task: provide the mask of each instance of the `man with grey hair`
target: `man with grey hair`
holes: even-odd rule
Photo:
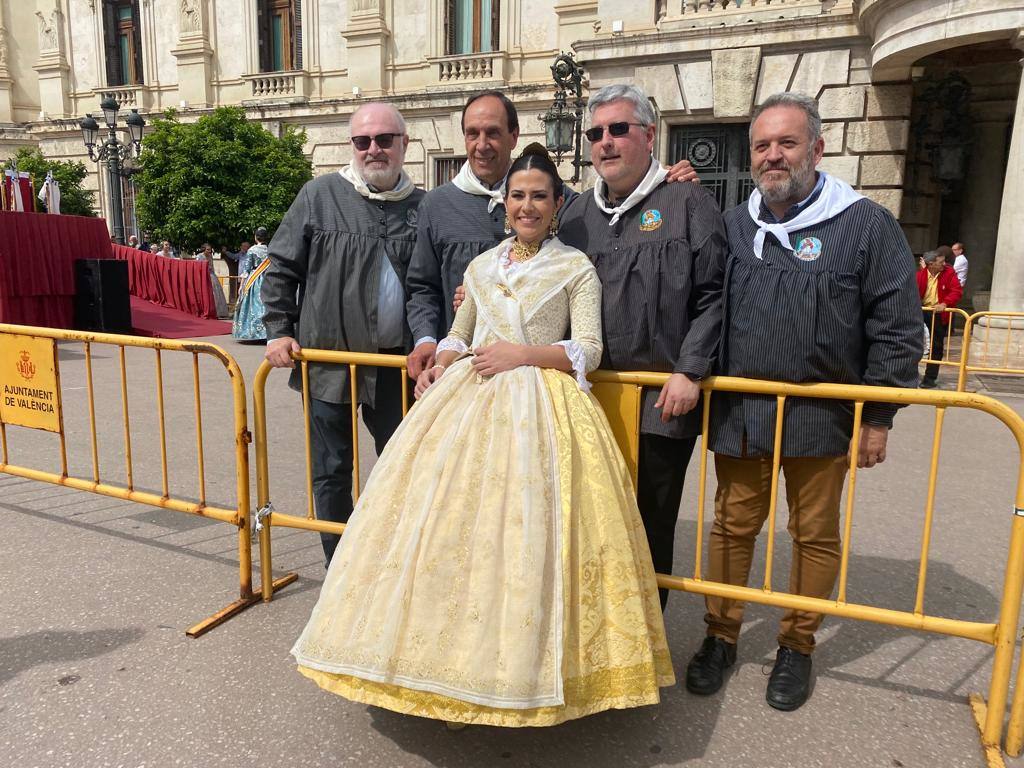
[[[262,287],[268,343],[265,357],[273,366],[293,368],[289,386],[301,392],[302,378],[291,357],[304,347],[402,355],[409,351],[412,339],[405,315],[404,283],[416,238],[417,208],[425,192],[417,189],[402,167],[409,140],[403,116],[389,103],[367,103],[358,108],[350,119],[352,163],[340,171],[313,179],[301,189],[269,245],[269,266]],[[312,363],[308,364],[314,499],[318,518],[345,523],[352,511],[352,422],[347,367]],[[358,398],[365,424],[373,436],[378,455],[402,419],[401,369],[360,367],[358,377]],[[340,537],[333,534],[320,534],[328,565]]]
[[[408,359],[408,370],[413,379],[432,366],[438,339],[445,336],[454,318],[453,298],[458,305],[464,271],[473,258],[495,246],[510,234],[504,204],[505,181],[519,137],[519,117],[515,106],[501,91],[483,91],[469,96],[462,111],[461,123],[467,160],[452,180],[433,189],[427,194],[420,209],[417,243],[407,280],[409,298],[407,309],[415,346]],[[696,174],[686,160],[669,169],[668,181],[696,181]],[[562,192],[567,204],[576,194],[570,187],[564,186]]]
[[[727,244],[722,216],[713,198],[701,187],[690,184],[668,186],[665,171],[652,155],[656,130],[654,110],[645,94],[633,85],[608,85],[590,96],[591,127],[587,131],[593,165],[600,178],[595,188],[564,206],[558,238],[588,254],[602,282],[603,368],[622,370],[653,370],[672,374],[664,387],[644,391],[641,419],[637,497],[656,572],[671,573],[675,530],[686,467],[701,429],[700,380],[710,374],[719,343]],[[660,591],[663,608],[668,591]]]
[[[805,95],[782,93],[769,97],[754,113],[750,129],[751,174],[757,186],[748,201],[726,213],[730,263],[719,371],[725,375],[796,383],[823,382],[914,387],[922,343],[920,306],[915,285],[912,253],[898,224],[890,212],[831,175],[815,170],[825,150],[816,102]],[[861,468],[883,462],[896,406],[866,402],[860,436],[852,436],[853,410],[847,401],[793,398],[786,401],[781,438],[781,468],[785,477],[793,551],[789,592],[825,600],[831,596],[840,565],[839,506],[851,449]],[[718,491],[708,550],[708,580],[746,586],[756,538],[770,510],[777,399],[749,394],[715,393],[710,416]],[[786,711],[800,708],[810,693],[811,655],[822,614],[789,609],[783,617],[778,637],[779,649],[765,695],[769,706]],[[687,667],[686,686],[693,694],[712,694],[721,687],[725,670],[733,664],[745,606],[740,600],[706,597],[707,638]]]

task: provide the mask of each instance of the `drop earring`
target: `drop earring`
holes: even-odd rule
[[[551,221],[549,228],[549,235],[552,237],[556,236],[558,229],[558,217],[554,216]]]
[[[511,234],[512,230],[511,223],[507,213],[504,220],[504,231],[506,235]]]

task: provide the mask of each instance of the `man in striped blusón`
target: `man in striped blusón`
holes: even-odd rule
[[[719,372],[727,375],[788,382],[820,382],[915,387],[922,348],[921,317],[911,252],[899,225],[889,211],[816,167],[825,151],[816,101],[805,95],[782,93],[769,97],[754,113],[750,129],[751,172],[757,187],[748,201],[725,214],[731,256]],[[789,591],[825,600],[832,594],[840,563],[839,506],[847,468],[853,418],[850,402],[790,397],[785,404],[781,465],[785,476],[793,552]],[[721,393],[712,400],[710,438],[719,486],[710,540],[707,579],[746,585],[756,538],[769,512],[776,401],[774,397]],[[768,704],[779,710],[797,710],[810,693],[811,654],[822,615],[792,609],[784,615],[778,637],[779,649],[766,694]],[[706,600],[707,638],[687,667],[687,689],[705,696],[720,689],[725,670],[734,663],[744,603],[710,596]],[[858,442],[858,466],[870,467],[884,460],[888,433],[897,407],[869,401],[863,409],[863,429]]]

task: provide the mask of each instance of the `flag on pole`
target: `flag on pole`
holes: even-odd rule
[[[38,194],[38,199],[45,204],[47,212],[53,214],[60,214],[60,205],[61,195],[58,181],[53,176],[52,171],[48,171],[45,179]]]
[[[12,161],[12,167],[4,170],[4,182],[9,192],[8,203],[8,210],[15,211],[24,211],[24,204],[20,180],[20,175],[15,164]]]

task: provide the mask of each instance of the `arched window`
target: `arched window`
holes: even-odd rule
[[[302,69],[302,39],[301,0],[257,0],[257,20],[259,59],[259,67],[261,72],[293,71]]]
[[[104,46],[107,80],[107,86],[121,86],[142,84],[144,80],[142,60],[141,26],[138,0],[104,0],[103,5]]]

